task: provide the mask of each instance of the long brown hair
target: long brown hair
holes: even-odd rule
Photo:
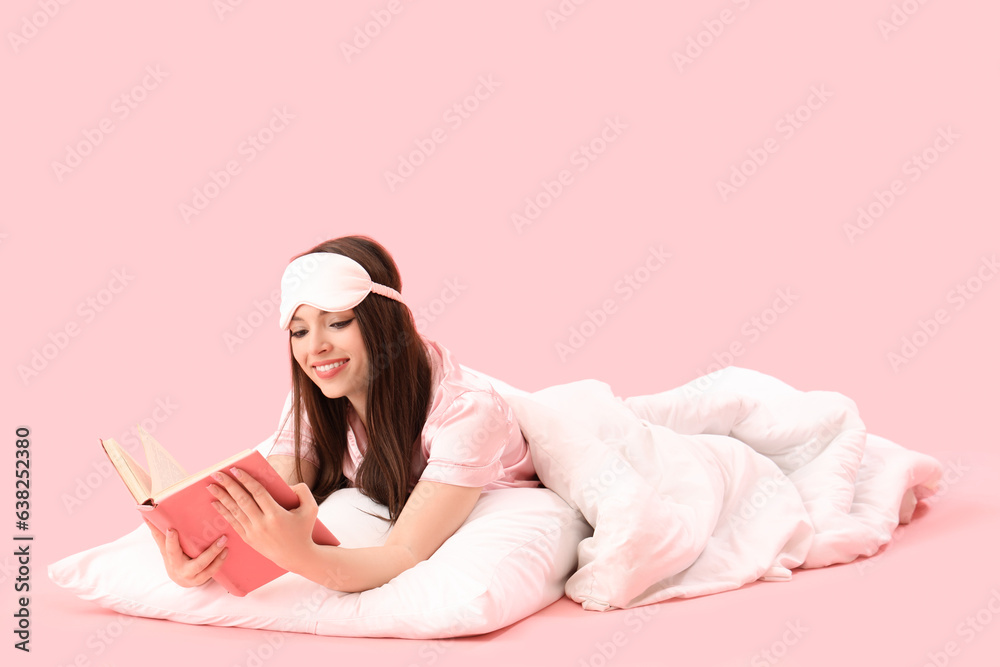
[[[367,448],[355,476],[355,484],[363,494],[388,508],[390,523],[395,524],[412,489],[410,484],[413,447],[425,424],[431,398],[431,368],[411,311],[406,305],[372,292],[353,309],[368,356],[368,385],[364,424],[367,435]],[[292,353],[290,336],[289,342],[292,382],[292,407],[297,479],[304,479],[300,465],[302,415],[304,410],[311,428],[319,467],[312,494],[320,504],[335,491],[350,484],[343,472],[343,463],[347,450],[347,397],[328,398],[301,368]],[[383,246],[367,236],[346,236],[326,241],[297,256],[319,252],[339,253],[355,260],[365,268],[373,281],[402,292],[402,282],[395,262]]]

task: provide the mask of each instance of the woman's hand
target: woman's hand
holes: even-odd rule
[[[147,520],[143,518],[160,550],[167,573],[171,580],[183,587],[195,587],[204,584],[220,569],[229,550],[225,546],[225,536],[214,542],[195,558],[188,557],[181,548],[177,532],[171,529],[166,535]]]
[[[212,477],[219,485],[209,485],[208,489],[219,500],[211,504],[225,518],[247,544],[281,567],[289,571],[296,571],[303,560],[309,558],[309,549],[313,547],[312,534],[318,513],[318,506],[307,484],[301,483],[290,486],[299,498],[299,506],[292,510],[287,510],[280,506],[260,483],[247,472],[234,468],[230,468],[238,482],[222,472],[213,473]]]

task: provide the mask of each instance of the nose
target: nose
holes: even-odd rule
[[[331,344],[322,330],[317,330],[317,334],[307,337],[310,339],[309,350],[311,355],[316,356],[324,354],[332,347]]]

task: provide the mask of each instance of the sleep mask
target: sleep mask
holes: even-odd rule
[[[405,304],[400,293],[393,288],[373,282],[364,267],[353,259],[337,253],[317,252],[298,257],[287,266],[281,280],[280,329],[288,329],[294,312],[299,305],[306,304],[325,311],[343,311],[351,309],[364,300],[369,293],[373,292]]]

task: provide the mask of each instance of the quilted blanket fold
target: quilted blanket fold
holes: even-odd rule
[[[794,569],[820,567],[875,554],[899,523],[909,523],[917,501],[934,493],[943,468],[938,460],[867,432],[853,400],[834,392],[797,390],[766,374],[731,366],[678,388],[653,395],[619,398],[602,381],[584,380],[528,393],[499,382],[493,384],[511,405],[527,438],[539,479],[585,517],[595,532],[578,545],[579,566],[566,585],[567,596],[591,610],[635,607],[677,597],[691,597],[734,589],[756,580],[789,580]]]

